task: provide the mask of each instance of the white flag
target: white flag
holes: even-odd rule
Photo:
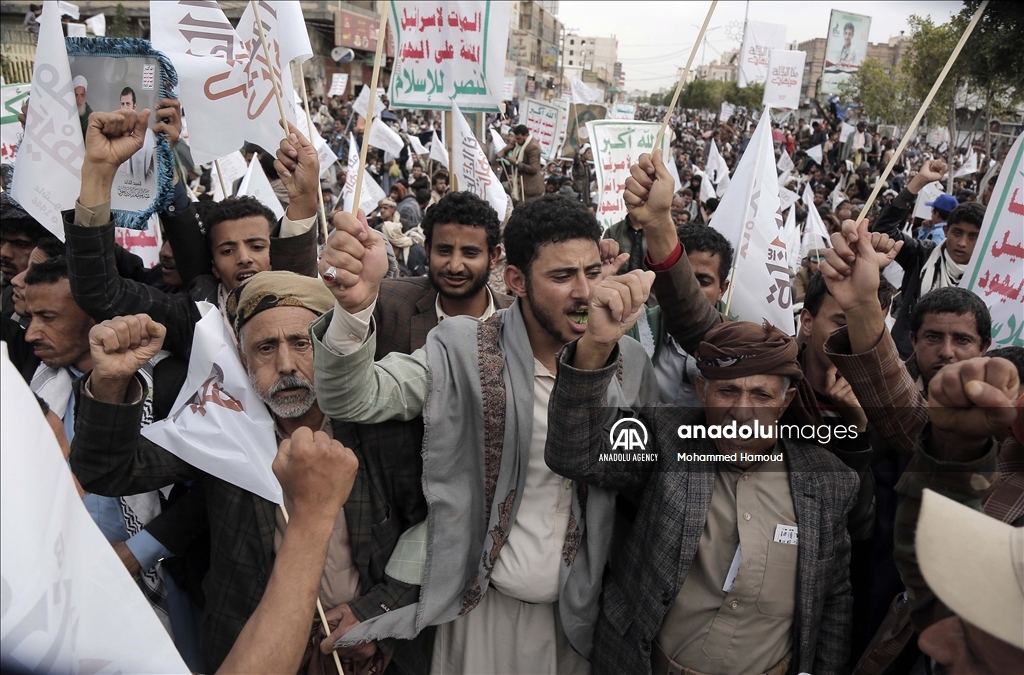
[[[807,155],[812,159],[818,164],[821,165],[823,161],[823,149],[821,144],[812,147],[807,150]]]
[[[844,121],[841,124],[839,142],[845,144],[848,140],[851,134],[853,134],[856,130],[855,126],[851,125]]]
[[[808,183],[804,189],[802,199],[809,212],[805,225],[802,246],[803,252],[816,248],[832,248],[832,243],[829,234],[813,201],[813,194]]]
[[[795,167],[794,163],[787,150],[783,149],[780,157],[776,165],[779,172],[783,174],[792,171]]]
[[[430,159],[436,161],[446,168],[450,169],[449,162],[449,156],[446,147],[435,131],[431,142],[429,155]]]
[[[700,176],[702,180],[701,181],[699,201],[705,203],[710,199],[717,197],[717,192],[710,177],[704,172],[698,169],[694,169],[694,175]]]
[[[779,188],[780,206],[780,210],[784,212],[799,200],[797,193],[785,188]]]
[[[397,156],[401,153],[405,146],[404,142],[399,134],[380,118],[375,118],[372,122],[369,133],[367,136],[369,145],[387,151],[393,155]]]
[[[979,239],[959,285],[972,291],[982,299],[991,312],[993,346],[1024,346],[1024,317],[1020,311],[1024,294],[1024,200],[1021,195],[1021,171],[1024,166],[1024,136],[1018,136],[1005,159],[984,218]]]
[[[768,107],[796,110],[799,106],[800,100],[800,93],[806,53],[801,51],[786,50],[781,48],[770,50],[767,78],[763,96],[763,104]]]
[[[786,25],[748,21],[741,46],[738,80],[738,87],[744,87],[756,83],[765,83],[768,78],[769,57],[771,49],[785,49]]]
[[[766,320],[791,336],[794,332],[793,297],[790,282],[788,257],[781,214],[769,115],[763,115],[731,179],[735,183],[722,200],[711,222],[736,248],[736,262],[728,304],[730,315],[742,320],[760,323]]]
[[[914,210],[912,216],[914,218],[922,218],[926,219],[931,217],[932,206],[927,205],[944,193],[942,182],[934,181],[922,187],[916,198]]]
[[[474,135],[470,126],[457,104],[453,102],[451,111],[453,138],[451,171],[456,175],[460,191],[470,192],[486,200],[502,219],[506,212],[508,197],[501,184],[491,167],[487,157]]]
[[[106,25],[105,15],[101,13],[89,18],[85,20],[85,24],[92,30],[95,36],[100,37],[105,37]]]
[[[352,203],[358,175],[359,163],[359,151],[353,135],[350,134],[349,150],[347,166],[346,182],[343,191],[343,204],[346,212],[352,212]],[[365,173],[360,194],[360,206],[367,215],[378,207],[379,202],[387,196],[381,187],[371,175]]]
[[[298,123],[297,127],[306,137],[316,149],[320,166],[319,176],[323,177],[337,159],[330,146],[317,129],[315,124],[310,125],[311,119],[304,109],[300,92],[293,92],[298,118]]]
[[[968,151],[967,157],[959,169],[955,172],[954,177],[970,176],[978,171],[977,154],[972,147]]]
[[[271,209],[279,221],[284,216],[285,210],[275,193],[259,161],[258,155],[254,155],[249,164],[247,171],[238,188],[238,196],[250,196],[255,198],[261,203]]]
[[[716,196],[720,199],[724,196],[727,190],[731,183],[731,179],[729,175],[725,174],[718,183],[716,187]]]
[[[81,187],[80,173],[84,161],[85,145],[72,82],[72,77],[60,20],[60,11],[55,0],[46,0],[40,22],[40,30],[33,72],[34,85],[27,112],[24,138],[19,150],[10,195],[36,220],[63,242],[64,234],[61,211],[73,208]]]
[[[715,184],[719,184],[723,178],[727,178],[729,174],[728,166],[722,155],[721,155],[716,142],[712,139],[708,159],[706,163],[705,169],[712,177]]]
[[[80,19],[80,9],[76,4],[63,0],[59,0],[57,3],[60,13],[68,16],[76,21]]]
[[[271,468],[277,449],[274,422],[265,405],[253,390],[248,375],[239,359],[233,335],[229,332],[219,309],[212,304],[198,302],[202,318],[196,325],[186,380],[173,406],[171,417],[143,428],[142,435],[198,469],[277,504],[283,503],[282,490]]]
[[[3,582],[3,620],[0,626],[0,649],[5,671],[24,672],[189,673],[156,614],[82,503],[61,450],[32,393],[9,360],[6,343],[0,347],[0,409],[3,421],[0,433],[0,562]]]
[[[840,188],[838,182],[830,195],[830,202],[832,211],[835,212],[839,204],[849,199],[847,195]]]
[[[784,228],[783,241],[785,242],[788,256],[789,267],[792,273],[796,273],[800,268],[802,263],[801,244],[801,232],[796,221],[796,208],[790,208],[786,220]]]
[[[505,142],[494,128],[489,129],[489,137],[491,141],[492,150],[496,154],[500,152],[505,146]]]
[[[370,88],[364,84],[358,96],[352,104],[353,111],[365,119],[369,102]],[[384,105],[379,95],[375,97],[373,113],[374,118],[379,117],[384,110]]]
[[[234,182],[244,177],[249,170],[241,151],[236,151],[218,159],[211,164],[211,183],[213,190],[213,201],[221,201],[226,197],[234,195],[233,188]]]
[[[408,134],[408,141],[414,153],[420,156],[429,155],[429,151],[422,143],[417,135],[413,134]]]
[[[572,101],[574,105],[585,105],[594,102],[599,102],[602,97],[601,93],[591,88],[580,79],[572,76],[571,81]]]

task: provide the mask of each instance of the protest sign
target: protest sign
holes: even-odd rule
[[[202,319],[196,324],[186,380],[172,407],[170,417],[142,428],[142,435],[198,469],[277,504],[283,503],[281,487],[271,469],[277,450],[274,422],[269,411],[253,389],[248,376],[238,356],[234,336],[228,329],[218,308],[206,302],[198,302]]]
[[[503,219],[506,212],[508,196],[491,167],[485,152],[481,147],[468,122],[457,104],[453,103],[451,112],[452,118],[452,165],[451,170],[457,178],[459,191],[470,192],[487,201]]]
[[[0,547],[3,595],[3,619],[0,631],[0,649],[5,672],[28,672],[189,673],[188,669],[148,601],[86,509],[74,485],[66,460],[33,394],[9,359],[5,342],[0,347],[0,406],[3,422],[0,432]]]
[[[788,109],[793,110],[799,108],[801,86],[805,60],[807,52],[778,49],[772,49],[769,56],[768,73],[763,96],[763,104],[768,107]]]
[[[503,100],[505,55],[508,43],[511,3],[488,0],[464,1],[432,0],[428,1],[392,0],[390,23],[395,34],[398,53],[390,81],[389,98],[394,108],[448,109],[452,101],[465,110],[491,112],[498,110]]]
[[[515,93],[516,77],[505,77],[503,81],[502,96],[503,100],[511,101]]]
[[[72,208],[80,192],[80,174],[84,161],[85,147],[81,121],[77,110],[70,66],[56,1],[44,1],[32,81],[49,83],[48,87],[37,87],[30,98],[23,140],[11,187],[11,196],[38,222],[63,242],[64,234],[61,211]]]
[[[988,307],[992,318],[992,347],[1024,346],[1024,239],[1024,190],[1021,186],[1024,179],[1024,136],[1018,136],[1005,160],[987,209],[978,241],[961,281],[961,285],[981,297]]]
[[[831,94],[839,93],[841,84],[847,81],[852,74],[858,71],[867,56],[871,17],[851,13],[840,10],[833,9],[830,16],[820,88],[822,93]]]
[[[769,58],[770,50],[775,49],[781,50],[785,48],[786,25],[760,22],[756,21],[747,21],[740,52],[738,82],[738,87],[744,87],[756,83],[765,83],[768,78]]]
[[[101,13],[93,16],[85,20],[85,24],[93,33],[97,37],[105,37],[106,31],[106,22],[105,15]]]
[[[927,204],[932,202],[944,192],[942,184],[936,180],[923,187],[917,195],[913,212],[912,217],[917,218],[929,219],[931,217],[932,207]]]
[[[563,144],[559,156],[574,157],[581,144],[588,142],[587,138],[580,138],[587,133],[586,126],[588,122],[606,119],[607,110],[605,106],[596,104],[588,105],[573,105],[572,106],[572,114],[568,121],[568,125]]]
[[[735,106],[723,101],[720,108],[719,121],[722,122],[726,122],[734,115],[735,111]]]
[[[330,87],[327,96],[344,96],[347,90],[348,78],[348,74],[342,73],[333,73]]]
[[[114,240],[117,245],[139,257],[147,268],[152,268],[159,263],[159,252],[162,245],[159,216],[153,214],[149,219],[146,229],[131,229],[118,227],[114,227]]]
[[[973,148],[969,148],[967,155],[960,167],[955,171],[954,178],[969,176],[978,171],[977,154]]]
[[[559,134],[560,108],[555,105],[534,99],[527,99],[522,107],[524,122],[533,138],[537,140],[541,149],[542,158],[549,160],[556,156],[556,147],[555,142]]]
[[[259,155],[254,155],[249,164],[247,171],[240,184],[237,192],[237,196],[251,196],[273,211],[278,221],[285,215],[285,210],[273,189],[259,160]]]
[[[622,196],[625,191],[625,181],[630,175],[630,169],[643,153],[651,153],[660,127],[660,123],[618,120],[588,121],[587,126],[594,156],[594,164],[597,180],[597,217],[602,226],[607,228],[623,219],[627,212]],[[662,143],[663,156],[670,156],[670,138],[666,134]]]
[[[727,303],[727,312],[735,319],[760,323],[766,320],[791,336],[795,331],[792,307],[793,297],[790,281],[788,253],[784,239],[784,224],[781,218],[775,162],[769,115],[762,115],[743,155],[735,169],[730,190],[723,197],[710,224],[735,246],[736,256]]]
[[[0,164],[15,164],[18,146],[21,142],[24,132],[22,125],[18,120],[18,116],[29,95],[31,88],[31,84],[16,84],[0,86]]]
[[[636,105],[627,103],[616,103],[610,106],[608,119],[631,120],[635,119]]]
[[[570,101],[563,99],[558,99],[549,102],[559,108],[559,115],[558,130],[554,144],[553,155],[555,158],[563,151],[568,133]]]

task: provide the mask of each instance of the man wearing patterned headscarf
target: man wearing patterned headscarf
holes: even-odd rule
[[[797,342],[772,325],[743,322],[723,323],[706,332],[697,352],[699,409],[660,405],[631,411],[612,408],[604,393],[619,367],[617,340],[638,317],[654,274],[647,272],[646,288],[626,274],[616,292],[592,293],[586,334],[562,351],[549,409],[550,429],[544,458],[557,473],[589,485],[638,493],[640,507],[633,527],[605,579],[591,662],[594,672],[733,673],[839,672],[846,667],[852,618],[849,571],[851,545],[846,518],[857,497],[858,478],[823,446],[825,430],[799,366]]]

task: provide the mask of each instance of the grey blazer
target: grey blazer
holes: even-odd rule
[[[553,471],[574,480],[637,494],[639,507],[633,527],[620,551],[613,551],[610,571],[606,570],[591,662],[593,673],[651,673],[651,644],[690,570],[705,523],[714,485],[714,464],[709,462],[677,462],[676,452],[715,453],[713,441],[681,441],[677,434],[678,425],[704,423],[703,411],[665,406],[650,406],[638,411],[619,411],[619,415],[639,418],[650,433],[646,451],[659,455],[655,463],[599,462],[599,454],[610,452],[609,411],[603,406],[609,378],[614,376],[617,355],[613,354],[608,367],[594,372],[571,368],[575,342],[560,353],[556,382],[550,399],[546,462]],[[847,528],[847,515],[857,499],[858,476],[825,448],[805,443],[788,441],[783,443],[799,530],[798,578],[793,633],[794,655],[789,672],[811,672],[817,675],[845,672],[849,649],[853,602],[849,577],[851,543]]]

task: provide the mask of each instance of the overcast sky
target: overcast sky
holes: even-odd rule
[[[653,91],[676,84],[676,69],[684,66],[710,4],[706,1],[641,1],[596,3],[591,0],[560,0],[559,17],[569,31],[590,37],[617,37],[619,60],[623,63],[627,90],[640,89]],[[962,1],[879,1],[823,3],[819,2],[747,2],[726,0],[719,2],[709,27],[706,54],[702,44],[695,58],[695,64],[716,59],[725,51],[739,47],[746,7],[749,3],[749,19],[788,25],[786,41],[802,41],[826,35],[831,9],[872,16],[870,42],[883,42],[903,31],[909,32],[907,18],[914,14],[931,17],[936,23],[942,23],[961,10]]]

